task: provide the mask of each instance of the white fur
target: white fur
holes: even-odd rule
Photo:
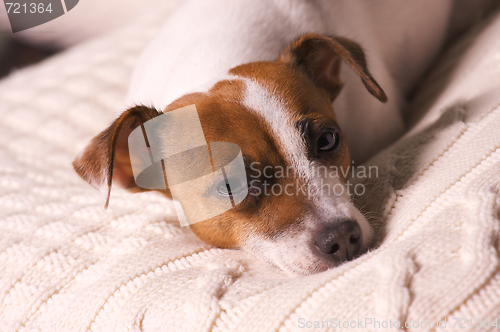
[[[245,92],[243,102],[245,106],[258,114],[262,119],[268,123],[279,146],[279,147],[290,165],[296,170],[307,180],[312,176],[306,173],[310,167],[310,163],[306,156],[306,147],[303,140],[294,125],[289,112],[282,101],[279,100],[277,96],[270,95],[265,88],[261,86],[256,81],[248,79],[242,79],[245,83]]]

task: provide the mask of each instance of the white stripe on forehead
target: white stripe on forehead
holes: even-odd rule
[[[280,97],[271,94],[255,80],[238,77],[245,82],[246,86],[243,101],[243,105],[259,115],[267,122],[278,145],[286,160],[293,169],[298,174],[307,181],[311,179],[312,164],[307,157],[307,149],[298,129]]]
[[[321,190],[318,194],[308,197],[310,202],[314,204],[315,208],[308,222],[307,218],[303,220],[311,229],[328,223],[340,220],[356,220],[360,225],[363,236],[363,244],[366,248],[371,237],[371,229],[368,223],[361,213],[353,205],[345,187],[340,178],[334,178],[322,177],[315,168],[315,163],[307,158],[307,147],[285,103],[280,95],[271,93],[257,81],[248,78],[236,77],[245,83],[246,87],[242,104],[257,114],[267,122],[278,145],[287,162],[296,172],[304,180],[309,184]],[[344,189],[341,194],[325,193],[323,184],[329,184],[331,189],[336,185],[341,185]]]

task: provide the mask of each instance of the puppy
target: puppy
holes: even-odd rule
[[[404,130],[401,110],[406,96],[445,42],[449,31],[448,24],[455,9],[452,0],[425,0],[406,2],[398,0],[369,1],[293,0],[191,0],[183,3],[166,21],[136,64],[127,99],[130,106],[111,126],[95,137],[73,163],[78,174],[105,194],[107,207],[112,182],[135,192],[148,190],[137,185],[133,169],[136,158],[129,150],[129,137],[133,131],[162,116],[194,104],[206,142],[230,142],[239,146],[245,170],[246,181],[229,189],[226,173],[223,181],[213,175],[217,169],[211,161],[200,184],[180,203],[185,212],[192,205],[217,206],[224,197],[244,192],[244,198],[227,211],[190,225],[191,230],[203,241],[223,248],[244,248],[289,273],[302,275],[320,272],[357,257],[367,250],[373,238],[373,231],[363,214],[352,204],[346,181],[353,163],[360,163],[399,137]],[[184,158],[179,165],[186,169],[198,169],[203,162],[195,158]],[[167,176],[165,187],[156,190],[172,199],[172,184]],[[332,167],[343,170],[332,176]]]

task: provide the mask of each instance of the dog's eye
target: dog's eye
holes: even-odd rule
[[[337,133],[336,132],[332,130],[328,130],[323,133],[318,137],[317,144],[318,152],[323,152],[330,151],[334,149],[338,146],[339,141],[339,137]]]
[[[236,183],[238,184],[235,187],[234,185],[230,188],[229,189],[229,184],[224,181],[220,181],[217,185],[217,191],[219,195],[224,196],[229,196],[230,194],[235,195],[242,192],[243,191],[247,188],[247,184],[243,183],[239,180],[235,178],[230,178],[232,179],[228,179],[228,182],[233,184]]]

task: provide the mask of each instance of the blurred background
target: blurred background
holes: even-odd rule
[[[44,47],[26,43],[13,38],[10,34],[0,32],[0,79],[1,79],[8,75],[11,71],[22,68],[29,65],[34,64],[58,52],[57,48],[51,47]]]
[[[178,4],[181,0],[82,0],[77,2],[76,6],[61,16],[42,24],[26,30],[13,33],[7,12],[7,7],[0,3],[0,80],[13,71],[41,61],[63,49],[112,31],[138,18],[144,13],[152,10],[160,13]]]
[[[153,10],[158,12],[178,5],[182,0],[82,0],[77,1],[77,5],[65,14],[41,25],[16,33],[12,32],[5,6],[0,4],[0,79],[5,77],[13,71],[41,61],[63,49],[108,32],[120,27],[140,16],[144,12]],[[456,37],[462,34],[467,27],[471,26],[474,22],[482,19],[500,5],[500,0],[455,0],[462,7],[467,7],[468,18],[455,15],[456,22],[452,22],[456,29],[450,32],[451,36]],[[489,3],[489,6],[477,6],[481,2]]]

